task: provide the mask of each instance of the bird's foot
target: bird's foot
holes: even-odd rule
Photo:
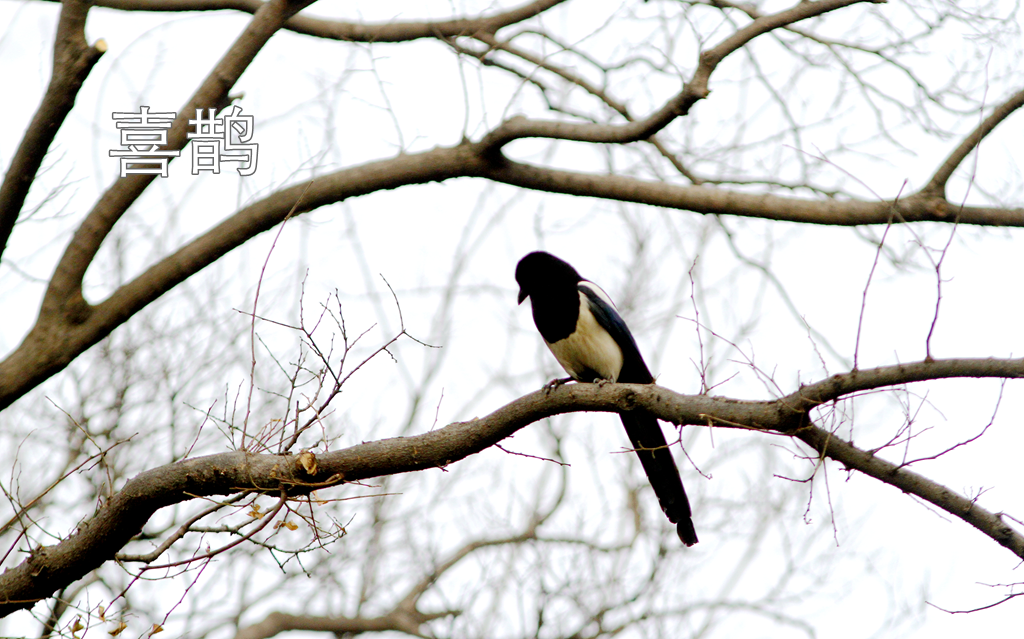
[[[573,377],[568,377],[564,378],[558,378],[554,379],[549,382],[543,387],[545,394],[548,394],[559,387],[573,380]]]
[[[608,384],[613,382],[613,380],[600,378],[602,379],[597,379],[592,382],[596,384],[601,388],[602,388]]]

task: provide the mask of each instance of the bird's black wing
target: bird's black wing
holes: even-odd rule
[[[608,332],[622,351],[623,365],[618,377],[615,381],[622,383],[652,383],[654,380],[641,355],[635,340],[624,321],[601,289],[589,281],[581,281],[578,285],[578,290],[584,293],[589,303],[591,312],[600,326]]]
[[[688,546],[694,545],[698,540],[693,524],[690,506],[677,468],[657,419],[649,414],[641,412],[620,413],[621,420],[663,510],[670,521],[676,524],[678,537]],[[585,280],[578,287],[588,300],[591,311],[598,323],[611,335],[622,351],[623,365],[617,381],[621,383],[653,383],[654,380],[641,355],[634,339],[624,321],[600,289]]]

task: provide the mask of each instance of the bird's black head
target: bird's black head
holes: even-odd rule
[[[528,254],[519,261],[515,274],[516,280],[520,287],[518,298],[520,304],[528,297],[537,295],[545,296],[566,291],[571,292],[571,299],[576,300],[575,286],[583,279],[571,265],[555,256],[543,251],[537,251]]]

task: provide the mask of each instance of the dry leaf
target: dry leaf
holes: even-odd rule
[[[316,457],[311,451],[303,450],[298,456],[298,460],[302,466],[309,475],[315,475],[318,469]]]

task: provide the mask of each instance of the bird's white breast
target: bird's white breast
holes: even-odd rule
[[[575,330],[570,336],[554,343],[546,343],[557,360],[566,371],[575,378],[580,378],[588,368],[597,373],[600,378],[613,381],[617,380],[623,364],[622,351],[608,332],[599,324],[590,310],[590,303],[581,291],[580,295],[580,311]]]

